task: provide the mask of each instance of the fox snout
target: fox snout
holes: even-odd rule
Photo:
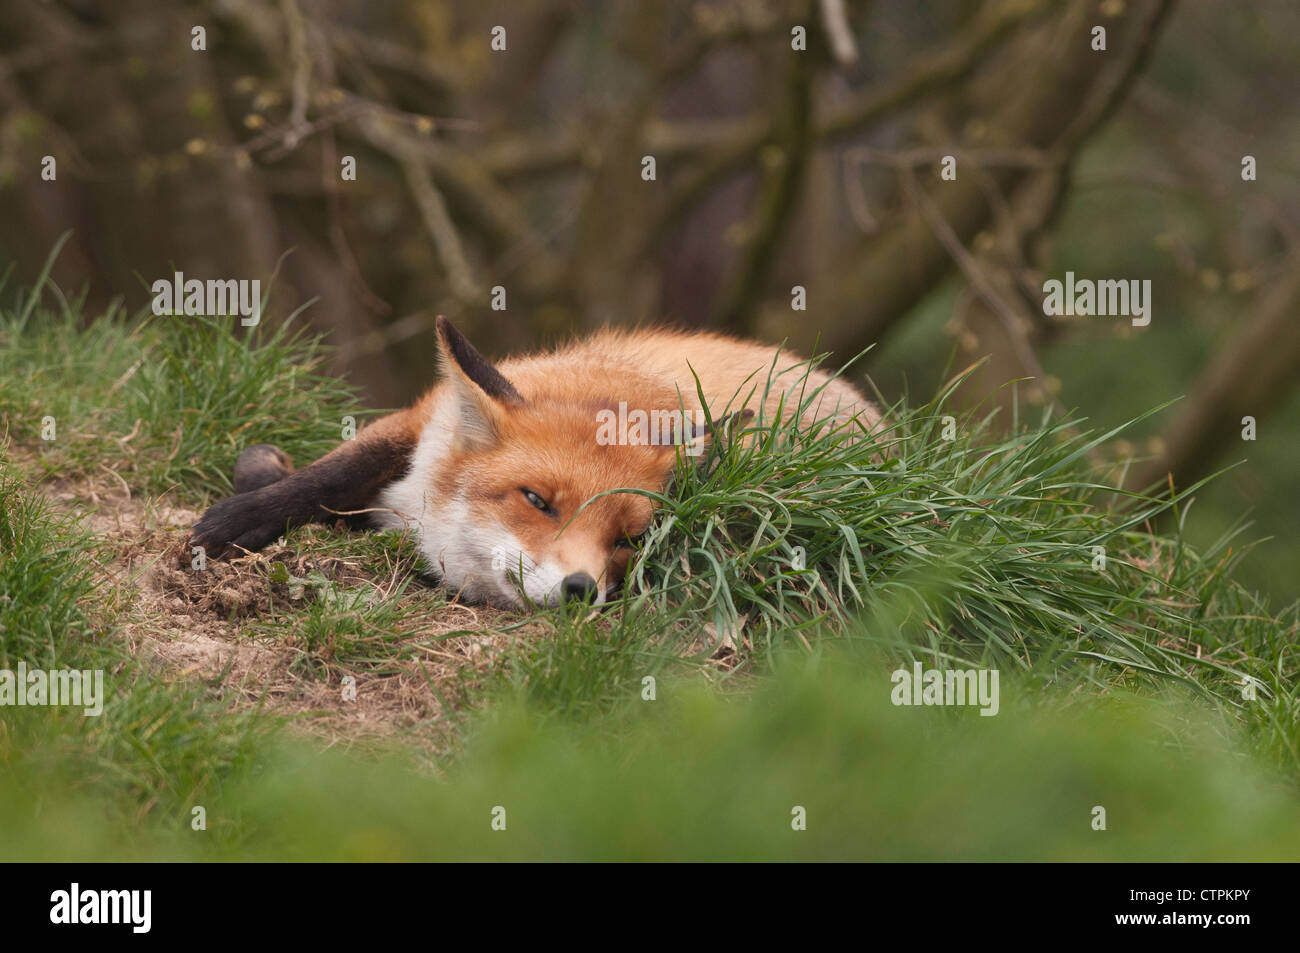
[[[626,564],[617,565],[612,559],[598,575],[581,564],[565,566],[563,562],[542,558],[520,577],[515,577],[510,581],[521,590],[523,597],[542,605],[586,602],[598,607],[612,601],[623,583]]]
[[[598,592],[598,586],[595,579],[585,572],[568,574],[562,581],[562,593],[565,602],[584,601],[590,601],[596,597]]]

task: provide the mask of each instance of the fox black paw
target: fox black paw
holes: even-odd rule
[[[209,558],[239,555],[241,551],[258,551],[276,539],[285,531],[286,521],[269,516],[264,500],[255,491],[230,497],[210,507],[192,528],[187,547],[201,546]]]

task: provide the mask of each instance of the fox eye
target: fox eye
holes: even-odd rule
[[[521,488],[521,491],[529,503],[539,510],[550,515],[555,515],[555,511],[551,507],[545,500],[532,490],[525,488]]]

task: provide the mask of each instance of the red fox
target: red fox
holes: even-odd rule
[[[443,379],[411,407],[381,418],[311,465],[297,471],[279,450],[264,444],[246,449],[235,466],[235,495],[209,508],[194,526],[190,542],[213,557],[261,549],[294,525],[348,516],[355,525],[413,529],[429,568],[464,599],[512,609],[578,599],[604,604],[621,586],[636,543],[653,519],[654,502],[640,493],[599,494],[618,489],[665,490],[680,451],[699,456],[724,421],[749,420],[760,407],[764,424],[802,410],[804,421],[861,433],[876,427],[881,414],[857,389],[785,351],[712,333],[657,329],[604,331],[551,352],[509,359],[494,367],[444,316],[436,320]],[[714,426],[706,424],[699,391],[703,391]]]

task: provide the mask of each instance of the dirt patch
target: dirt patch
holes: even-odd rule
[[[143,560],[151,589],[176,598],[198,616],[231,620],[264,615],[309,602],[322,586],[332,586],[336,592],[374,583],[376,578],[354,561],[343,558],[317,555],[276,544],[259,553],[230,560],[203,560],[196,566],[199,557],[186,550],[184,543],[187,525],[162,532],[146,532],[128,539],[122,557],[129,562]],[[161,554],[161,560],[153,560],[155,554]],[[319,584],[308,585],[314,579]]]
[[[202,679],[240,705],[257,706],[293,718],[293,725],[330,745],[382,742],[401,733],[402,743],[444,749],[450,717],[507,644],[533,628],[499,631],[519,618],[499,610],[444,601],[443,593],[419,575],[410,561],[368,566],[361,556],[324,554],[308,528],[295,535],[292,546],[276,544],[262,552],[227,562],[208,560],[199,572],[183,544],[199,512],[163,498],[135,498],[119,480],[107,479],[49,481],[40,488],[56,508],[74,515],[101,541],[106,557],[104,568],[121,610],[118,624],[134,655],[172,676]],[[366,626],[384,600],[396,602],[379,614],[391,624],[380,641]],[[322,618],[343,628],[345,636],[307,632],[307,621]],[[376,658],[367,639],[383,651]]]

